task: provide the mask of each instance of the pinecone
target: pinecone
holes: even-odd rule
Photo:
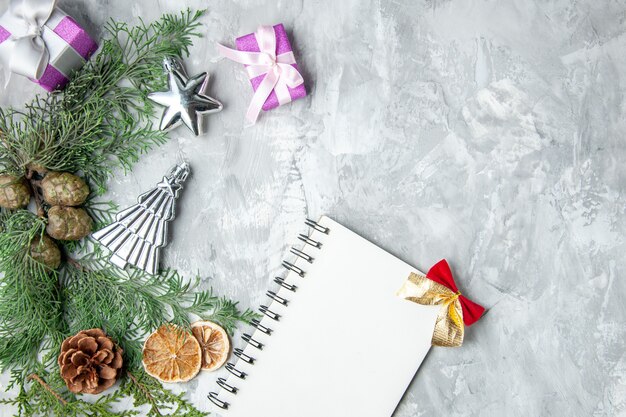
[[[58,359],[61,375],[70,391],[76,393],[98,394],[114,385],[120,373],[123,363],[122,355],[123,350],[114,344],[112,340],[100,329],[83,330],[73,336],[67,338],[63,341]]]
[[[7,174],[2,174],[0,177],[0,206],[7,209],[18,209],[27,206],[31,197],[29,186],[24,178],[20,178]]]
[[[57,240],[79,240],[88,235],[91,231],[94,223],[85,210],[81,208],[54,206],[48,210],[48,224],[46,228],[48,235]]]
[[[60,250],[54,241],[46,235],[41,236],[43,237],[37,237],[32,240],[30,247],[30,254],[32,258],[54,270],[60,266],[61,262],[61,254]]]
[[[66,206],[78,206],[84,203],[88,196],[90,191],[84,180],[77,176],[66,172],[49,172],[41,182],[41,186],[44,200],[49,204],[53,206],[57,205]]]

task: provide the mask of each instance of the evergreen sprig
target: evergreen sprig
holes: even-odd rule
[[[0,271],[5,272],[0,282],[0,367],[32,367],[37,363],[40,350],[57,345],[62,340],[63,328],[60,298],[58,283],[58,274],[32,259],[29,254],[29,247],[32,239],[43,232],[44,222],[34,214],[25,210],[20,210],[13,213],[4,213],[1,218],[3,230],[0,234]]]
[[[146,374],[142,369],[137,372],[129,373],[121,388],[121,392],[125,395],[133,397],[135,407],[149,406],[147,413],[148,416],[162,416],[166,413],[169,415],[180,417],[203,417],[209,414],[198,410],[185,401],[182,394],[175,394],[165,388],[157,381]]]
[[[239,321],[248,322],[257,315],[248,310],[240,311],[235,302],[198,288],[199,279],[186,279],[173,270],[167,270],[154,277],[137,270],[125,271],[110,265],[98,243],[93,241],[59,242],[67,260],[58,270],[52,270],[30,257],[30,242],[45,231],[46,219],[27,210],[5,211],[0,211],[0,370],[11,370],[10,388],[19,390],[14,398],[0,400],[0,404],[13,405],[21,416],[86,416],[123,417],[136,415],[147,406],[151,415],[171,415],[195,417],[205,416],[180,395],[175,395],[145,373],[141,365],[142,339],[165,321],[185,326],[195,317],[215,321],[231,332]],[[84,206],[98,228],[109,223],[116,208],[112,202],[97,202],[93,199],[106,191],[108,180],[117,169],[129,170],[142,154],[166,140],[166,134],[151,127],[152,107],[146,92],[164,89],[166,80],[161,64],[165,57],[187,55],[193,37],[198,36],[200,12],[187,11],[177,15],[169,14],[152,23],[141,22],[136,26],[111,20],[104,29],[108,35],[97,55],[75,74],[65,91],[38,96],[22,109],[0,109],[0,172],[22,177],[41,170],[77,172],[87,179],[93,192]],[[56,360],[62,339],[79,331],[100,327],[124,349],[125,371],[119,388],[88,401],[69,392],[61,378]],[[119,401],[126,396],[133,396],[135,408],[115,411]]]
[[[16,407],[18,417],[52,416],[57,417],[128,417],[140,415],[159,417],[167,415],[179,417],[203,417],[208,414],[198,410],[180,394],[176,394],[165,388],[156,380],[146,374],[142,369],[135,371],[126,373],[118,389],[111,392],[100,395],[94,400],[89,401],[85,398],[80,398],[68,391],[64,382],[58,374],[43,371],[28,375],[14,398],[0,400],[0,404]],[[121,405],[121,401],[128,397],[133,397],[133,408],[128,408]]]
[[[75,74],[71,82],[62,93],[39,96],[23,109],[0,109],[0,138],[5,145],[0,156],[1,171],[22,175],[29,166],[40,166],[56,171],[82,172],[100,195],[106,190],[106,182],[116,168],[129,170],[143,153],[166,141],[166,133],[153,129],[149,121],[153,114],[153,106],[147,99],[148,92],[163,89],[165,82],[161,61],[167,56],[179,56],[186,54],[194,36],[198,36],[199,18],[203,12],[188,11],[179,15],[165,15],[157,22],[130,27],[126,23],[111,21],[104,27],[108,38],[103,42],[100,52]]]
[[[24,417],[50,416],[61,417],[129,417],[138,415],[139,411],[134,409],[117,411],[116,406],[122,398],[126,397],[126,392],[122,390],[117,390],[109,394],[101,396],[91,403],[79,398],[68,392],[60,377],[45,372],[41,374],[30,374],[20,386],[18,395],[10,399],[0,400],[0,404],[14,406],[17,410],[17,416]]]

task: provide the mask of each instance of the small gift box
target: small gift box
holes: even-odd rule
[[[7,74],[7,82],[11,72],[28,77],[48,91],[63,88],[68,82],[72,72],[80,68],[97,49],[97,43],[72,18],[55,6],[56,0],[34,2],[30,0],[11,0],[9,8],[0,18],[0,64],[4,67]]]
[[[254,32],[236,39],[237,51],[218,44],[219,53],[227,58],[245,65],[254,91],[254,95],[246,116],[249,121],[255,122],[261,109],[266,111],[300,98],[305,97],[307,93],[293,53],[291,45],[283,25],[279,24],[274,26],[261,26]]]

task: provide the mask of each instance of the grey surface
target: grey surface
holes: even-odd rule
[[[302,219],[326,213],[422,270],[446,256],[463,291],[490,309],[484,319],[469,329],[465,345],[459,349],[432,349],[395,416],[625,416],[626,408],[624,213],[626,174],[624,169],[626,6],[623,1],[371,1],[237,2],[118,0],[83,2],[65,0],[60,3],[78,20],[97,32],[108,16],[132,22],[139,16],[147,20],[184,7],[209,7],[199,40],[186,64],[190,74],[209,69],[213,76],[210,94],[225,103],[224,112],[213,116],[209,136],[197,139],[181,128],[173,133],[169,143],[145,156],[131,174],[116,176],[110,196],[122,206],[132,204],[139,193],[151,187],[178,157],[187,158],[194,171],[181,198],[170,246],[165,251],[165,263],[189,274],[200,273],[218,292],[240,300],[243,307],[257,306],[289,245],[303,229]],[[311,94],[307,98],[262,115],[256,127],[244,128],[244,116],[252,91],[240,65],[218,59],[213,43],[218,40],[233,46],[233,37],[253,31],[258,24],[285,23]],[[207,409],[206,395],[222,371],[177,387]],[[19,104],[38,91],[26,81],[17,80],[0,94],[0,104]],[[370,366],[382,366],[390,359],[383,353]]]

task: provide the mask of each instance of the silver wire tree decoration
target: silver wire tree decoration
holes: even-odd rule
[[[171,169],[168,173],[156,187],[138,197],[138,203],[118,213],[115,222],[93,234],[94,238],[113,253],[109,261],[120,268],[125,268],[128,263],[152,275],[157,274],[160,257],[160,249],[167,244],[168,222],[175,218],[175,203],[184,182],[190,173],[190,166],[186,163],[181,163]]]

